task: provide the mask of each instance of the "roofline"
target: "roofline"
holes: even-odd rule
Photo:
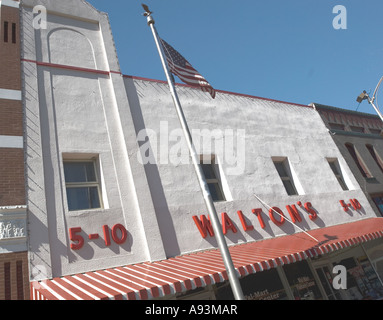
[[[317,103],[311,103],[310,105],[315,109],[321,109],[330,110],[338,112],[350,114],[358,116],[363,116],[375,118],[380,119],[380,117],[379,116],[374,114],[356,111],[345,109],[337,107],[330,106]]]
[[[222,90],[216,89],[214,90],[217,92],[244,97],[263,100],[273,102],[287,104],[302,107],[313,109],[314,109],[314,107],[310,105],[306,105],[278,100],[261,97],[257,96],[239,93]],[[168,84],[168,82],[163,80],[152,79],[143,77],[128,75],[123,75],[124,78],[128,78],[136,80],[148,81],[153,82],[165,84]],[[189,85],[181,83],[174,83],[178,86],[186,87],[195,89],[196,87]]]
[[[58,64],[27,59],[22,58],[21,61],[26,62],[33,63],[39,66],[71,70],[100,74],[108,76],[111,74],[116,74],[121,76],[127,78],[138,80],[154,82],[164,84],[168,84],[167,81],[147,78],[136,76],[129,75],[125,75],[118,71],[108,70],[110,71],[95,69],[78,67],[74,66]],[[254,99],[256,99],[273,102],[285,104],[307,108],[314,109],[316,108],[312,105],[306,105],[267,98],[251,95],[233,92],[222,90],[215,89],[216,92]],[[190,85],[185,84],[181,83],[176,83],[177,86],[192,88],[197,88]]]

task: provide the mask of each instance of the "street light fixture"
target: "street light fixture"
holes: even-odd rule
[[[376,98],[376,94],[383,80],[383,77],[382,77],[379,82],[376,88],[372,97],[372,98],[367,94],[365,90],[358,96],[356,100],[360,103],[364,100],[368,100],[368,101],[374,108],[377,113],[383,122],[383,117],[377,106],[374,103]]]
[[[368,95],[365,90],[357,97],[357,102],[361,103],[363,100],[367,99]]]

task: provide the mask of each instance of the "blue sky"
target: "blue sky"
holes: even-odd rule
[[[356,97],[364,90],[373,92],[379,80],[383,75],[383,0],[377,0],[288,0],[195,0],[191,1],[181,0],[88,0],[94,7],[109,14],[112,29],[123,74],[155,79],[165,80],[165,78],[151,32],[143,15],[142,2],[147,4],[153,12],[159,34],[179,52],[217,89],[308,105],[313,102],[375,114],[374,108],[365,101],[360,105],[356,102]],[[347,11],[346,29],[334,29],[333,20],[339,15],[332,10],[337,5],[343,5]]]

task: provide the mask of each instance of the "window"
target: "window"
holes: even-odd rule
[[[66,187],[66,191],[69,211],[72,211],[90,209],[101,208],[100,186],[96,170],[96,165],[95,161],[90,161],[86,160],[80,161],[64,161],[64,171]]]
[[[378,154],[375,149],[372,145],[367,144],[366,147],[375,161],[378,166],[383,173],[383,162],[381,158]]]
[[[240,279],[239,282],[246,300],[287,300],[288,298],[287,294],[285,290],[277,269],[273,268],[272,269],[263,271],[262,273],[257,273],[246,276]],[[233,300],[234,296],[227,280],[225,282],[214,285],[215,289],[216,299],[219,300]]]
[[[372,196],[372,198],[382,216],[383,216],[383,195],[374,195],[376,196]]]
[[[363,127],[351,126],[350,127],[351,131],[355,132],[364,133],[365,131]]]
[[[370,172],[365,164],[357,151],[354,146],[350,143],[346,143],[345,145],[349,152],[362,175],[366,178],[372,178],[372,176]]]
[[[4,33],[4,42],[8,42],[8,23],[6,20],[4,23],[4,29],[3,27],[4,31],[3,31]]]
[[[15,45],[16,41],[16,23],[12,23],[12,43],[14,43]]]
[[[20,260],[16,262],[16,280],[17,298],[19,300],[24,300],[24,290],[23,271],[23,262]]]
[[[343,124],[329,123],[329,125],[330,129],[337,130],[343,130],[344,132],[345,126]]]
[[[323,299],[322,295],[317,282],[309,265],[307,261],[303,259],[303,261],[287,264],[282,267],[285,274],[292,293],[294,296],[294,300],[319,300]]]
[[[225,201],[225,198],[222,189],[221,183],[219,177],[219,173],[218,166],[215,161],[215,157],[210,157],[206,161],[206,157],[202,158],[204,159],[201,159],[201,163],[202,169],[212,197],[213,201]]]
[[[281,160],[279,159],[273,159],[274,164],[282,181],[285,188],[289,196],[290,195],[297,195],[298,193],[292,178],[289,164],[287,158],[285,158]]]
[[[334,174],[343,190],[348,190],[348,188],[344,180],[339,163],[337,159],[327,159],[330,166]]]
[[[369,130],[371,134],[380,135],[382,130],[380,129],[369,128]]]
[[[3,278],[4,279],[3,286],[3,290],[5,298],[5,300],[11,300],[11,291],[12,287],[11,280],[11,266],[10,262],[6,262],[4,263]]]

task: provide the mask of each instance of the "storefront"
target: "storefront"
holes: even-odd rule
[[[273,269],[250,275],[239,280],[246,300],[288,300],[288,296],[279,275],[280,271],[273,267]],[[217,284],[215,287],[215,293],[216,299],[221,300],[233,300],[233,295],[229,283],[226,282],[222,284]]]
[[[318,245],[313,246],[312,240],[302,233],[267,240],[256,243],[244,244],[229,248],[238,273],[245,298],[249,300],[378,300],[383,298],[383,284],[364,246],[368,244],[373,251],[381,245],[383,234],[383,218],[372,218],[353,223],[314,230],[309,233],[321,241]],[[227,275],[218,250],[209,250],[203,252],[187,255],[152,263],[133,265],[41,281],[32,283],[32,297],[37,300],[78,299],[142,299],[183,299],[206,300],[214,299],[229,300],[233,298]],[[333,283],[337,273],[333,271],[335,266],[343,266],[347,274],[345,288],[337,288]]]
[[[358,246],[331,254],[287,265],[245,277],[240,280],[241,285],[247,300],[379,300],[383,299],[383,285],[377,273],[364,252],[362,245]],[[347,271],[347,289],[336,289],[333,284],[334,277],[333,268],[338,265],[344,266]],[[234,298],[228,283],[215,285],[215,297],[220,300],[230,300]]]
[[[333,134],[331,135],[348,164],[358,182],[372,205],[372,207],[378,216],[383,216],[383,164],[382,160],[383,140],[381,134],[383,126],[382,121],[378,115],[348,110],[315,103],[313,105],[320,115],[324,123]]]
[[[383,288],[381,279],[369,257],[367,252],[364,247],[363,243],[358,246],[325,256],[312,261],[312,266],[317,274],[323,288],[324,292],[328,299],[333,300],[379,300],[383,299]],[[334,289],[333,282],[335,274],[331,272],[335,266],[344,266],[347,271],[347,288],[338,290]],[[375,240],[369,245],[375,247],[380,240]]]
[[[375,269],[370,261],[362,244],[350,248],[341,250],[337,252],[278,267],[265,271],[246,276],[240,279],[240,283],[246,299],[249,300],[383,300],[383,286],[380,278]],[[219,300],[231,300],[234,298],[228,281],[214,286],[212,290],[203,290],[199,295],[196,291],[189,296],[193,299],[206,299],[207,296]],[[346,285],[346,289],[338,289],[333,285],[334,277],[338,274],[333,272],[333,268],[340,265],[345,267],[347,271]],[[189,295],[187,295],[177,297],[181,300]],[[372,240],[375,242],[380,240]]]

